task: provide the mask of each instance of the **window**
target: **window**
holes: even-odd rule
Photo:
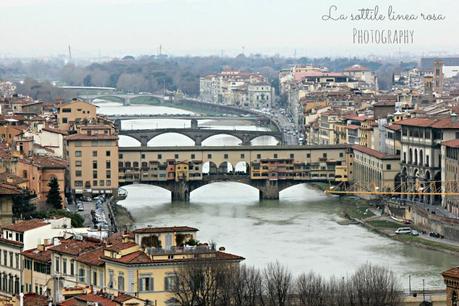
[[[157,159],[162,159],[162,154],[158,154],[157,157]]]
[[[97,179],[97,170],[93,170],[93,179]]]
[[[119,272],[118,277],[118,291],[124,291],[124,274],[123,272]]]
[[[79,180],[77,180],[74,182],[75,186],[76,187],[83,187],[83,181]]]
[[[245,154],[240,154],[240,158],[245,158]]]
[[[106,180],[106,186],[111,186],[111,180]]]
[[[141,155],[141,159],[145,159],[145,154],[142,153]]]
[[[274,155],[274,158],[278,158],[278,154],[276,152]]]
[[[294,158],[294,154],[292,153],[290,153],[290,158]]]
[[[115,288],[114,287],[114,271],[110,269],[108,272],[109,272],[108,275],[109,273],[108,287],[111,289]]]
[[[98,186],[98,181],[97,180],[93,180],[93,185],[94,187]]]
[[[195,154],[191,154],[191,159],[195,159]]]
[[[207,156],[209,160],[210,159],[212,158],[212,154],[208,154]]]
[[[140,292],[151,291],[153,291],[154,287],[153,281],[154,281],[150,274],[140,274],[139,283],[139,288],[138,288]]]
[[[173,291],[175,290],[176,282],[176,276],[174,275],[166,275],[165,279],[164,280],[165,283],[164,284],[165,291]]]
[[[386,164],[386,170],[391,170],[391,164]]]
[[[62,266],[63,268],[63,274],[67,274],[67,259],[63,258]]]
[[[71,108],[63,108],[62,111],[64,113],[70,113],[71,112]]]
[[[111,178],[111,170],[106,170],[106,178],[109,179]]]
[[[73,276],[74,274],[74,264],[75,264],[74,260],[71,260],[70,263],[70,275]]]
[[[109,169],[111,168],[111,161],[107,160],[109,161],[106,161],[106,168]]]
[[[9,255],[7,255],[8,253],[5,249],[3,252],[3,265],[6,266],[7,266],[7,258],[8,260],[7,256]]]
[[[82,155],[81,156],[81,151],[77,150],[76,152],[75,150],[75,157],[81,157]]]
[[[107,157],[111,156],[111,151],[106,151],[106,155]]]
[[[20,265],[19,254],[17,253],[16,252],[15,257],[16,269],[20,269]]]
[[[119,155],[119,159],[123,159],[123,154],[120,153]]]
[[[13,267],[14,262],[13,261],[13,252],[9,252],[9,266],[12,267]]]
[[[97,271],[93,271],[93,276],[92,285],[97,286]]]
[[[97,161],[93,161],[92,163],[92,167],[93,169],[97,169]]]
[[[85,283],[85,271],[86,273],[85,269],[81,268],[79,270],[78,278],[79,282],[84,283]]]
[[[92,151],[92,155],[93,157],[97,157],[97,151]]]
[[[228,159],[228,154],[226,152],[224,155],[224,159]]]
[[[257,154],[257,159],[261,159],[261,154]]]
[[[311,156],[310,152],[309,154],[308,152],[306,155],[306,158],[310,158]]]
[[[323,158],[327,158],[327,153],[323,153]]]
[[[344,153],[342,152],[340,152],[339,154],[339,158],[340,156],[341,158],[344,157]]]
[[[77,167],[81,167],[82,165],[82,161],[81,160],[77,160],[76,162],[75,160],[75,166]]]
[[[103,187],[104,185],[104,180],[99,180],[99,186]]]
[[[57,257],[55,259],[55,270],[58,274],[60,271],[60,259],[61,258]]]
[[[68,120],[65,116],[63,119],[62,117],[62,123],[66,124],[67,122],[68,124]]]
[[[180,158],[179,157],[179,154],[175,154],[174,157],[176,159]]]

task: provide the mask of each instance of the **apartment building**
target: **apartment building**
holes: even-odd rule
[[[446,193],[451,192],[459,192],[459,139],[454,139],[442,143],[441,152],[441,160],[442,176],[441,174],[442,182],[442,191]],[[442,206],[457,217],[459,217],[459,196],[442,195]]]
[[[361,145],[352,145],[354,155],[352,168],[353,174],[352,180],[354,184],[367,191],[394,191],[399,188],[400,180],[399,174],[400,168],[400,155],[389,155]]]
[[[200,78],[200,97],[205,101],[221,104],[252,108],[266,108],[271,107],[275,96],[274,89],[260,73],[253,73],[231,70],[226,70],[218,74],[205,76]]]
[[[121,292],[132,295],[144,300],[149,300],[153,305],[162,306],[173,305],[176,301],[173,290],[176,279],[176,271],[184,265],[205,261],[217,261],[230,264],[237,264],[242,261],[243,257],[216,250],[209,245],[195,245],[197,229],[185,226],[165,227],[158,228],[150,227],[134,230],[134,242],[129,241],[104,248],[104,255],[101,259],[105,262],[105,286],[108,292],[114,294]]]
[[[74,99],[70,102],[60,104],[57,108],[57,117],[58,125],[59,129],[67,131],[73,126],[77,124],[83,123],[85,121],[94,120],[96,117],[96,112],[97,106],[88,102],[83,101]]]
[[[79,133],[65,137],[66,147],[66,155],[70,166],[69,181],[70,181],[69,188],[73,194],[81,194],[86,193],[90,194],[109,193],[117,192],[118,184],[118,136],[116,136],[111,128],[99,127],[82,126]]]
[[[65,174],[68,164],[66,160],[57,157],[34,155],[28,158],[19,158],[16,168],[16,175],[28,180],[27,181],[27,188],[34,194],[35,194],[40,202],[45,201],[50,188],[48,185],[51,179],[56,178],[59,185],[59,189],[62,199],[65,199],[65,192],[66,188],[65,179]]]
[[[397,122],[401,127],[401,172],[402,186],[405,191],[421,192],[428,190],[432,191],[434,190],[441,191],[441,185],[442,174],[441,163],[441,144],[442,142],[459,138],[459,123],[455,115],[450,116],[426,118],[413,118],[402,120]],[[408,200],[417,201],[433,204],[439,204],[442,200],[440,195],[407,195]]]

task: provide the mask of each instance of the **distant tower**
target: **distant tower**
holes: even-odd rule
[[[436,60],[433,65],[433,89],[436,93],[440,93],[440,95],[443,91],[443,76],[444,78],[443,71],[443,62],[440,60]]]
[[[72,60],[71,46],[69,44],[68,49],[69,56],[68,61],[71,62]]]

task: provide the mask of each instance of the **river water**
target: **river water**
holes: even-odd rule
[[[128,192],[128,198],[119,203],[129,209],[136,221],[136,226],[162,226],[185,225],[199,228],[198,239],[202,241],[214,241],[220,246],[225,246],[227,251],[243,256],[247,264],[262,268],[276,260],[289,267],[294,274],[312,271],[328,276],[345,276],[351,273],[361,265],[367,262],[384,266],[395,272],[404,288],[408,288],[408,280],[410,275],[412,289],[422,289],[422,282],[424,278],[426,288],[444,288],[440,272],[459,264],[457,257],[443,253],[403,244],[381,236],[357,225],[339,225],[340,218],[337,213],[342,204],[338,198],[328,197],[304,184],[295,186],[281,192],[279,201],[259,201],[257,189],[238,183],[214,183],[191,192],[191,202],[187,205],[175,203],[171,204],[169,191],[156,187],[138,184],[124,187]],[[162,107],[138,105],[126,107],[113,104],[99,104],[98,112],[108,114],[169,113],[190,113],[186,111]],[[187,126],[188,120],[149,120],[123,121],[123,128],[131,128],[180,127]],[[148,145],[193,145],[185,136],[170,134],[165,137],[159,136],[151,141]],[[224,122],[198,122],[202,126],[206,125],[212,128],[242,128],[259,129],[243,121],[236,127]],[[230,136],[215,136],[203,145],[235,145],[240,141]],[[120,138],[120,146],[138,145],[133,139]],[[275,144],[275,139],[265,138],[255,140],[255,144]]]

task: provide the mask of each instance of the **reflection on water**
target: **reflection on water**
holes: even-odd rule
[[[362,264],[369,262],[388,267],[396,273],[404,286],[408,288],[408,275],[412,276],[412,287],[421,288],[423,277],[428,287],[443,287],[440,273],[449,267],[457,264],[456,258],[450,255],[409,246],[375,234],[358,225],[341,225],[337,223],[341,218],[336,214],[340,204],[339,198],[330,198],[304,185],[298,185],[281,192],[281,199],[277,201],[258,201],[258,190],[238,183],[214,183],[191,192],[191,204],[170,203],[170,193],[162,188],[144,185],[133,185],[124,187],[128,190],[128,198],[119,203],[129,208],[137,223],[137,227],[151,224],[155,226],[190,225],[200,229],[199,238],[203,241],[214,241],[226,247],[230,251],[244,256],[248,264],[263,268],[267,263],[279,260],[296,273],[305,272],[312,270],[327,276],[349,274]]]

